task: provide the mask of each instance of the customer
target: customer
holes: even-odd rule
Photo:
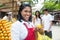
[[[52,23],[53,19],[51,15],[49,14],[48,9],[44,9],[43,11],[44,15],[42,17],[42,22],[44,29],[45,35],[46,35],[51,38],[52,38],[52,28],[51,30],[52,26]]]
[[[34,23],[35,27],[35,40],[41,40],[41,36],[39,35],[43,34],[43,28],[42,30],[43,26],[42,28],[42,22],[41,18],[40,13],[41,12],[37,11],[35,12],[35,16],[33,16],[32,21]]]
[[[32,20],[36,27],[37,24],[41,24],[41,20],[42,22],[41,18],[40,13],[41,12],[37,11],[36,10],[35,15],[32,19]]]

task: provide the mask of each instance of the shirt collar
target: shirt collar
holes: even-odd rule
[[[24,23],[28,23],[29,24],[31,22],[27,21],[27,22],[23,20],[21,20],[23,24]]]

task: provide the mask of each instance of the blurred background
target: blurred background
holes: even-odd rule
[[[52,16],[54,18],[53,23],[53,28],[52,26],[53,32],[53,40],[60,40],[60,0],[0,0],[0,19],[2,19],[5,15],[6,13],[11,12],[12,13],[12,17],[17,19],[18,10],[20,9],[18,9],[21,4],[24,3],[29,3],[32,7],[32,15],[34,15],[35,11],[38,10],[39,10],[42,15],[41,16],[43,15],[43,11],[42,13],[43,9],[47,8],[49,11],[49,12]]]

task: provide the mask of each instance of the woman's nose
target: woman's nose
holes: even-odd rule
[[[29,12],[27,12],[27,15],[31,15],[31,13]]]

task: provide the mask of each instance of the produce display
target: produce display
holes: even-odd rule
[[[10,30],[12,22],[9,22],[5,20],[0,20],[0,40],[11,40],[11,39],[10,36],[11,38]]]
[[[37,28],[39,33],[42,34],[44,34],[43,26],[41,24],[37,24],[36,27]]]
[[[38,28],[42,28],[42,25],[41,24],[37,24],[36,27]]]
[[[51,40],[48,36],[44,35],[44,33],[43,26],[41,24],[37,24],[36,27],[37,29],[38,27],[38,31],[36,33],[37,37],[36,40]]]
[[[52,39],[45,35],[38,34],[40,33],[38,32],[37,31],[38,36],[37,40],[52,40]]]

